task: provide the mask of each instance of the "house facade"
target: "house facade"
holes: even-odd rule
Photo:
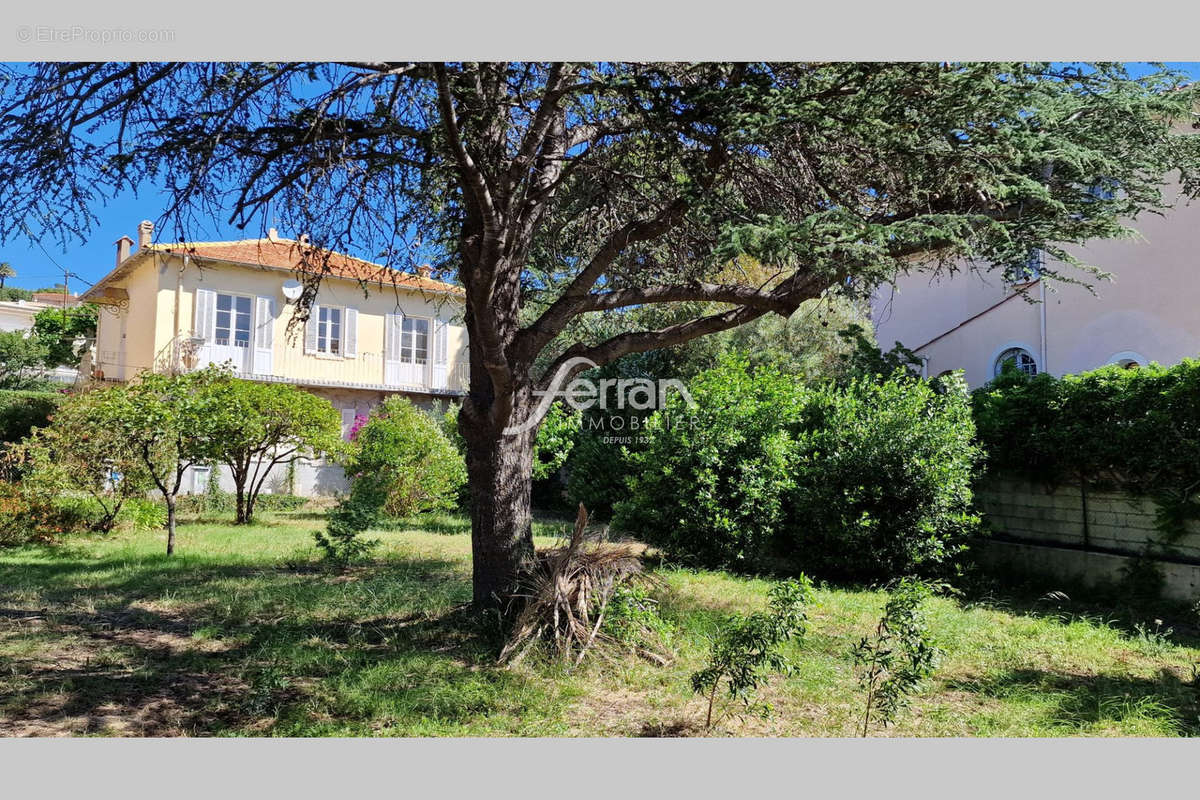
[[[1019,281],[1006,281],[1000,273],[965,265],[953,275],[937,277],[912,273],[877,291],[871,303],[878,344],[886,350],[897,340],[921,356],[928,376],[961,369],[971,389],[989,382],[1009,360],[1028,373],[1047,372],[1057,376],[1091,370],[1111,363],[1133,367],[1154,361],[1167,366],[1200,355],[1200,205],[1181,201],[1166,215],[1146,214],[1131,224],[1141,234],[1134,239],[1096,241],[1074,251],[1082,261],[1112,274],[1109,281],[1082,276],[1092,287],[1041,280],[1036,257]]]
[[[117,241],[117,266],[81,298],[101,306],[90,372],[96,380],[126,382],[144,371],[190,371],[211,364],[228,364],[238,376],[252,380],[290,383],[327,399],[341,412],[344,432],[388,396],[399,393],[428,408],[464,395],[467,377],[467,332],[462,324],[463,292],[459,287],[433,279],[425,267],[414,276],[341,254],[319,251],[304,241],[281,238],[272,230],[267,238],[236,241],[154,244],[152,223],[142,222],[137,247],[127,236]],[[311,273],[323,276],[306,320],[300,318],[302,278]],[[342,489],[344,481],[327,470],[324,479],[313,478],[313,491]]]

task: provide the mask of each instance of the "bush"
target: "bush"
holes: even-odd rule
[[[20,441],[28,436],[34,427],[45,427],[49,425],[49,419],[65,396],[60,392],[48,392],[0,390],[0,441],[7,443]]]
[[[16,546],[33,543],[50,543],[59,535],[87,531],[93,523],[85,503],[75,502],[73,498],[62,498],[36,484],[5,482],[0,482],[0,546]]]
[[[567,483],[566,490],[569,503],[576,506],[582,503],[595,517],[611,518],[615,504],[626,496],[626,476],[630,473],[629,454],[632,447],[604,441],[606,433],[580,429],[567,461]]]
[[[749,375],[745,362],[730,359],[721,367],[701,374],[688,385],[697,405],[689,410],[678,396],[673,396],[664,410],[648,419],[651,427],[642,431],[650,439],[644,449],[630,453],[629,499],[616,504],[613,524],[667,550],[676,559],[700,566],[754,569],[764,563],[770,544],[785,519],[783,505],[790,482],[788,430],[798,424],[804,390],[792,379],[768,368]]]
[[[910,573],[939,574],[952,567],[979,523],[971,511],[970,481],[978,455],[966,392],[959,380],[942,385],[916,379],[901,370],[886,378],[860,378],[844,384],[806,387],[770,368],[749,372],[744,361],[729,360],[719,368],[703,374],[689,386],[697,405],[689,410],[678,397],[648,422],[646,450],[633,454],[629,500],[618,504],[614,525],[637,534],[683,562],[709,567],[800,570],[832,578],[875,580]]]
[[[165,527],[167,514],[165,503],[149,498],[131,498],[124,503],[117,519],[119,525],[123,524],[138,531],[161,529]]]
[[[406,398],[394,395],[372,411],[368,421],[358,431],[344,469],[353,486],[365,482],[377,485],[385,498],[383,508],[389,514],[403,516],[419,512],[453,509],[460,489],[466,483],[466,468],[462,457],[437,420],[420,410]]]
[[[979,519],[972,511],[971,482],[979,456],[966,388],[959,379],[940,392],[940,386],[897,374],[881,383],[863,378],[843,388],[824,387],[808,394],[805,427],[796,433],[796,449],[791,466],[793,479],[787,502],[790,552],[823,574],[835,578],[886,579],[909,573],[943,575],[965,549],[968,538],[978,529]]]
[[[973,392],[973,406],[980,441],[986,451],[989,472],[1019,475],[1051,485],[1081,481],[1151,497],[1159,506],[1158,528],[1166,534],[1165,545],[1186,532],[1186,521],[1200,519],[1200,503],[1196,498],[1196,487],[1200,486],[1200,361],[1187,359],[1168,369],[1154,363],[1134,369],[1111,366],[1059,379],[1044,374],[1031,378],[1016,370],[1007,370],[991,384]]]

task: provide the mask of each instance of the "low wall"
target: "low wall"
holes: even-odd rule
[[[983,562],[1024,572],[1045,574],[1085,584],[1118,583],[1131,563],[1163,538],[1155,526],[1156,506],[1151,500],[1118,492],[1083,491],[1080,486],[1060,486],[1051,491],[1036,482],[992,477],[976,487],[976,501],[994,535],[980,548]],[[1156,545],[1151,556],[1165,579],[1164,597],[1193,602],[1200,594],[1200,526],[1189,525],[1188,533],[1173,543],[1167,551]]]
[[[285,494],[292,493],[304,497],[327,497],[348,491],[348,482],[340,465],[318,462],[296,461],[293,487],[289,493],[287,464],[274,465],[263,486],[263,492],[271,494]],[[192,467],[185,473],[181,491],[186,494],[202,494],[210,477],[209,471],[203,468]],[[228,467],[220,465],[213,468],[222,491],[234,492],[235,485]]]

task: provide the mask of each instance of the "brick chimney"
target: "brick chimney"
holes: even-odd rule
[[[429,265],[419,265],[416,271],[421,278],[427,279],[431,278],[432,271],[432,267]]]
[[[123,236],[115,242],[117,248],[116,263],[118,266],[129,257],[134,240],[127,236]]]
[[[138,248],[143,249],[150,245],[152,241],[154,228],[154,223],[148,220],[143,220],[138,226],[137,230],[138,234]]]

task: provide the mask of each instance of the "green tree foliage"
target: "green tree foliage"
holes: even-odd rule
[[[13,447],[15,455],[23,462],[23,482],[31,492],[53,495],[71,493],[92,498],[100,514],[91,524],[93,531],[108,532],[114,526],[123,505],[132,498],[144,496],[152,484],[135,444],[120,430],[112,426],[107,407],[110,390],[95,389],[66,396],[55,412],[49,426],[35,429],[26,441]]]
[[[890,376],[805,386],[773,369],[750,370],[744,360],[729,359],[721,368],[700,375],[689,387],[696,405],[690,408],[677,398],[647,424],[648,446],[632,456],[628,500],[618,505],[613,525],[663,547],[674,557],[692,564],[750,569],[780,567],[835,578],[874,580],[914,572],[935,573],[951,569],[979,522],[971,510],[971,480],[978,455],[966,390],[958,380],[948,388],[900,372]]]
[[[346,473],[354,486],[377,485],[381,489],[382,507],[387,513],[398,516],[453,508],[459,491],[466,480],[466,470],[462,457],[435,418],[418,408],[406,397],[392,396],[372,410],[367,422],[357,431],[344,462]]]
[[[583,374],[593,380],[634,378],[691,380],[702,371],[716,368],[724,358],[736,353],[753,367],[770,366],[801,381],[846,380],[858,374],[892,374],[894,357],[885,362],[869,333],[870,321],[863,305],[835,292],[805,303],[790,317],[768,316],[737,328],[659,351],[630,355],[605,367]],[[644,448],[645,442],[638,432],[650,412],[617,408],[615,392],[611,391],[607,409],[589,408],[576,425],[576,440],[566,460],[567,494],[571,504],[582,503],[597,516],[610,518],[614,505],[625,497],[625,479],[631,468],[629,455]],[[630,324],[648,324],[644,319]]]
[[[932,593],[932,586],[906,577],[898,581],[889,594],[883,614],[872,635],[863,637],[853,649],[852,654],[860,685],[866,693],[861,735],[867,736],[872,720],[885,727],[893,723],[898,712],[908,704],[909,697],[919,689],[922,681],[933,674],[943,651],[931,639],[921,606]]]
[[[0,301],[5,301],[12,302],[24,300],[29,301],[33,299],[33,291],[16,287],[4,287],[0,289]]]
[[[60,366],[76,367],[79,363],[81,352],[80,340],[94,339],[97,325],[97,306],[90,304],[83,304],[72,308],[60,309],[49,308],[41,311],[34,317],[33,333],[36,338],[45,344],[47,351],[44,361],[45,366],[52,368]]]
[[[42,373],[49,354],[49,348],[41,337],[28,335],[28,331],[0,331],[0,390],[14,390],[40,388],[45,382]]]
[[[236,521],[240,524],[252,521],[256,501],[274,466],[298,460],[341,451],[341,416],[328,401],[289,384],[256,382],[234,378],[228,378],[213,383],[206,391],[211,395],[208,407],[211,442],[211,458],[229,467],[235,485]]]
[[[328,560],[344,564],[369,552],[378,542],[361,538],[361,534],[378,523],[384,513],[399,516],[455,508],[466,483],[466,470],[461,451],[456,445],[456,406],[432,415],[421,410],[405,397],[393,396],[371,411],[366,423],[357,429],[342,462],[351,483],[350,490],[328,513],[327,530],[313,532],[316,543]]]
[[[711,641],[708,659],[705,666],[691,675],[691,685],[694,692],[707,698],[706,730],[712,726],[714,702],[720,685],[724,682],[730,699],[741,701],[745,710],[766,715],[772,710],[769,703],[756,703],[755,692],[774,673],[788,673],[792,667],[779,649],[786,641],[803,636],[807,620],[807,610],[813,599],[812,582],[802,574],[797,579],[777,583],[769,592],[769,611],[732,617],[723,622]]]
[[[0,262],[0,290],[6,289],[5,285],[6,279],[16,277],[17,273],[16,271],[9,262]]]
[[[230,379],[228,371],[215,367],[210,367],[200,371],[179,375],[143,373],[137,382],[96,392],[96,415],[106,428],[120,436],[141,462],[141,468],[163,496],[166,506],[167,555],[173,555],[175,544],[177,499],[187,467],[209,458],[214,448],[213,427],[221,412],[214,406],[214,394],[210,389],[216,384]]]

